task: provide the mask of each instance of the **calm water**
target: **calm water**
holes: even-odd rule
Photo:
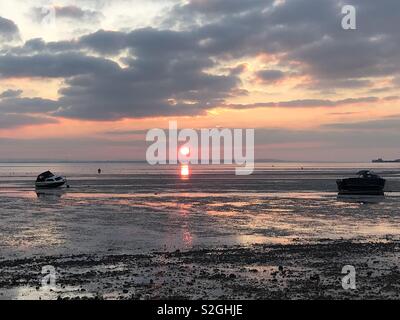
[[[213,246],[272,242],[284,243],[296,240],[308,240],[324,238],[373,238],[400,237],[400,164],[337,163],[259,163],[253,176],[239,177],[234,175],[233,167],[193,167],[191,177],[185,180],[179,176],[179,167],[151,167],[145,164],[126,163],[24,164],[2,164],[0,166],[0,247],[1,257],[16,257],[37,254],[114,253],[156,250],[169,250],[191,248],[197,246]],[[386,198],[337,198],[335,179],[351,175],[362,168],[373,169],[388,180]],[[36,176],[47,169],[67,176],[71,188],[58,191],[36,192],[33,186]],[[102,175],[96,175],[99,166],[103,171]]]

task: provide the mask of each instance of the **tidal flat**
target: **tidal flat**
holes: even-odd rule
[[[378,164],[356,163],[347,164],[273,163],[259,164],[253,176],[236,177],[231,168],[195,168],[187,179],[180,179],[178,168],[154,168],[139,163],[102,164],[102,174],[97,174],[99,163],[35,164],[0,164],[0,299],[309,299],[340,299],[399,298],[398,247],[400,236],[400,164]],[[336,179],[353,175],[358,169],[371,167],[388,180],[385,197],[337,197]],[[67,176],[70,188],[57,190],[34,190],[35,176],[50,168],[54,171]],[[342,284],[344,266],[354,266],[356,290],[344,290]],[[41,270],[55,270],[52,278],[56,284],[51,288],[42,286],[42,280],[51,275]]]
[[[390,240],[372,242],[337,240],[322,240],[317,242],[302,244],[241,246],[170,252],[152,252],[148,254],[98,255],[70,255],[50,256],[0,261],[0,299],[120,299],[124,300],[189,299],[333,299],[400,299],[400,240]],[[342,285],[342,269],[344,265],[353,265],[356,271],[356,290],[344,289]],[[47,265],[54,266],[56,271],[55,286],[50,288],[41,287],[42,268]]]

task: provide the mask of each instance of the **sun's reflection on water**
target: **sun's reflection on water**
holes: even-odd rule
[[[190,170],[189,165],[181,165],[180,173],[182,181],[183,180],[188,180],[190,175]]]

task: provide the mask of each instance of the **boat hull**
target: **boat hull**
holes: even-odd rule
[[[65,185],[66,181],[64,179],[63,181],[51,182],[36,182],[35,184],[36,188],[41,189],[51,189],[58,188],[64,185]]]
[[[348,178],[350,179],[337,180],[337,184],[339,192],[339,195],[384,195],[384,191],[386,180],[381,178],[374,179],[356,178]]]

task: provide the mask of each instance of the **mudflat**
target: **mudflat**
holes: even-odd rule
[[[400,295],[400,282],[399,255],[400,241],[394,240],[371,242],[340,240],[323,240],[310,243],[242,246],[168,252],[153,251],[147,254],[101,255],[70,255],[48,256],[0,261],[0,299],[175,299],[345,299],[398,299]],[[345,290],[342,285],[342,268],[346,265],[353,265],[356,271],[356,289]],[[48,264],[56,269],[55,287],[42,287],[41,280],[46,275],[42,273],[42,268]]]

